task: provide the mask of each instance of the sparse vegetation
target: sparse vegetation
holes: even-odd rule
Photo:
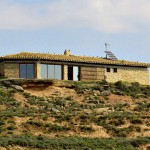
[[[24,135],[5,137],[0,137],[0,146],[5,147],[7,148],[10,144],[15,146],[16,145],[17,145],[24,147],[31,148],[48,149],[53,150],[76,149],[83,149],[86,147],[90,148],[88,149],[101,150],[107,149],[124,150],[128,149],[132,150],[135,150],[141,145],[149,144],[150,142],[150,138],[147,137],[143,138],[133,139],[115,138],[110,139],[100,138],[93,138],[93,139],[78,137],[69,137],[53,138],[49,138],[44,136],[38,135],[40,136],[35,136],[28,134],[22,134]]]
[[[51,82],[49,91],[47,86],[40,91],[40,88],[34,91],[34,88],[26,88],[26,92],[20,92],[15,90],[10,86],[12,84],[22,85],[23,81],[7,80],[3,80],[6,82],[0,82],[0,147],[4,147],[7,148],[11,146],[16,146],[25,147],[29,149],[33,148],[42,149],[54,149],[85,149],[87,148],[96,150],[105,149],[113,149],[120,150],[130,149],[136,150],[142,145],[146,145],[150,144],[150,137],[149,133],[150,129],[150,98],[150,86],[143,86],[136,83],[129,84],[119,81],[114,84],[105,82],[84,82],[62,81],[58,81],[63,83],[59,85]],[[42,94],[45,90],[47,93]]]
[[[137,82],[132,83],[130,84],[126,84],[121,81],[119,81],[115,83],[115,89],[114,93],[118,93],[116,91],[116,89],[120,90],[120,94],[121,92],[123,96],[124,94],[127,95],[132,96],[134,98],[148,98],[150,95],[150,88],[149,84],[148,86],[143,86],[141,85]]]

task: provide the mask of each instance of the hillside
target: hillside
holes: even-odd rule
[[[94,150],[108,149],[123,150],[127,149],[132,150],[141,149],[150,150],[150,86],[143,86],[136,83],[128,84],[123,83],[120,81],[114,84],[103,82],[79,82],[67,81],[45,80],[5,80],[0,80],[0,149],[5,150],[9,150],[18,149],[22,150],[33,149],[50,149],[55,150],[55,149]]]

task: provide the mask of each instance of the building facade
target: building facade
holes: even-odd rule
[[[64,55],[49,54],[35,53],[24,52],[12,55],[7,55],[3,57],[0,57],[0,75],[10,78],[24,78],[29,79],[33,78],[40,79],[54,79],[63,80],[86,81],[100,81],[105,80],[109,82],[115,82],[120,80],[131,83],[132,82],[138,82],[141,84],[145,85],[149,84],[149,77],[148,68],[150,64],[144,63],[133,62],[120,60],[112,60],[104,58],[93,57],[77,56],[71,55],[71,54],[70,50],[65,50]]]

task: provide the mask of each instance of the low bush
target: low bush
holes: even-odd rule
[[[150,107],[150,103],[141,103],[143,104],[139,104],[134,110],[135,111],[141,112],[142,111],[149,111]]]
[[[26,122],[28,123],[26,124],[33,125],[39,127],[43,126],[43,123],[39,121],[34,121],[30,120]]]
[[[5,118],[13,117],[14,116],[23,117],[32,116],[36,114],[37,114],[38,110],[34,108],[27,108],[23,107],[25,108],[11,108],[4,110],[0,111],[0,117],[2,118],[6,117]]]
[[[94,129],[90,126],[79,126],[80,131],[83,132],[94,132]]]
[[[53,124],[49,123],[44,126],[48,129],[48,132],[59,132],[66,131],[70,130],[70,127],[58,125],[59,124]]]
[[[131,121],[132,124],[142,124],[142,119],[137,118],[133,118]]]
[[[7,130],[14,130],[16,128],[13,126],[9,126],[8,125]]]
[[[0,120],[0,126],[6,125],[4,124],[6,123],[2,120]]]
[[[67,137],[53,138],[49,138],[41,135],[37,136],[30,135],[28,134],[23,134],[25,135],[12,136],[8,136],[0,137],[0,146],[3,147],[7,147],[10,145],[25,147],[29,148],[30,149],[46,149],[53,150],[76,149],[82,149],[86,147],[90,148],[88,149],[99,150],[110,149],[121,150],[137,150],[140,146],[141,145],[150,143],[150,138],[148,137],[139,138],[135,139],[115,138],[92,138],[72,137]]]
[[[116,126],[124,125],[125,123],[124,119],[114,119],[110,121],[109,120],[109,124]]]
[[[138,83],[139,82],[134,82],[129,85],[130,84],[123,83],[122,81],[118,81],[115,83],[115,87],[112,88],[116,88],[113,90],[115,94],[116,89],[118,90],[119,88],[120,92],[126,93],[124,94],[127,95],[134,97],[132,98],[148,98],[150,95],[150,86],[143,86]]]
[[[83,87],[77,86],[75,89],[78,95],[79,94],[84,94],[85,89]]]

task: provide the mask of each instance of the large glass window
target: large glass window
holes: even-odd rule
[[[57,79],[61,80],[62,78],[62,70],[61,65],[55,65],[41,64],[41,78],[46,78]]]
[[[48,78],[50,78],[55,79],[55,70],[54,69],[55,65],[48,65]]]
[[[20,64],[20,78],[34,78],[34,65],[32,64]]]
[[[41,78],[47,78],[47,65],[45,64],[41,64]]]
[[[55,72],[54,70],[55,73],[55,77],[56,79],[60,79],[61,81],[62,77],[62,70],[60,65],[55,65],[54,68]]]
[[[26,78],[26,64],[20,64],[20,78]]]
[[[27,78],[34,78],[34,67],[33,66],[35,65],[31,64],[27,64]]]

